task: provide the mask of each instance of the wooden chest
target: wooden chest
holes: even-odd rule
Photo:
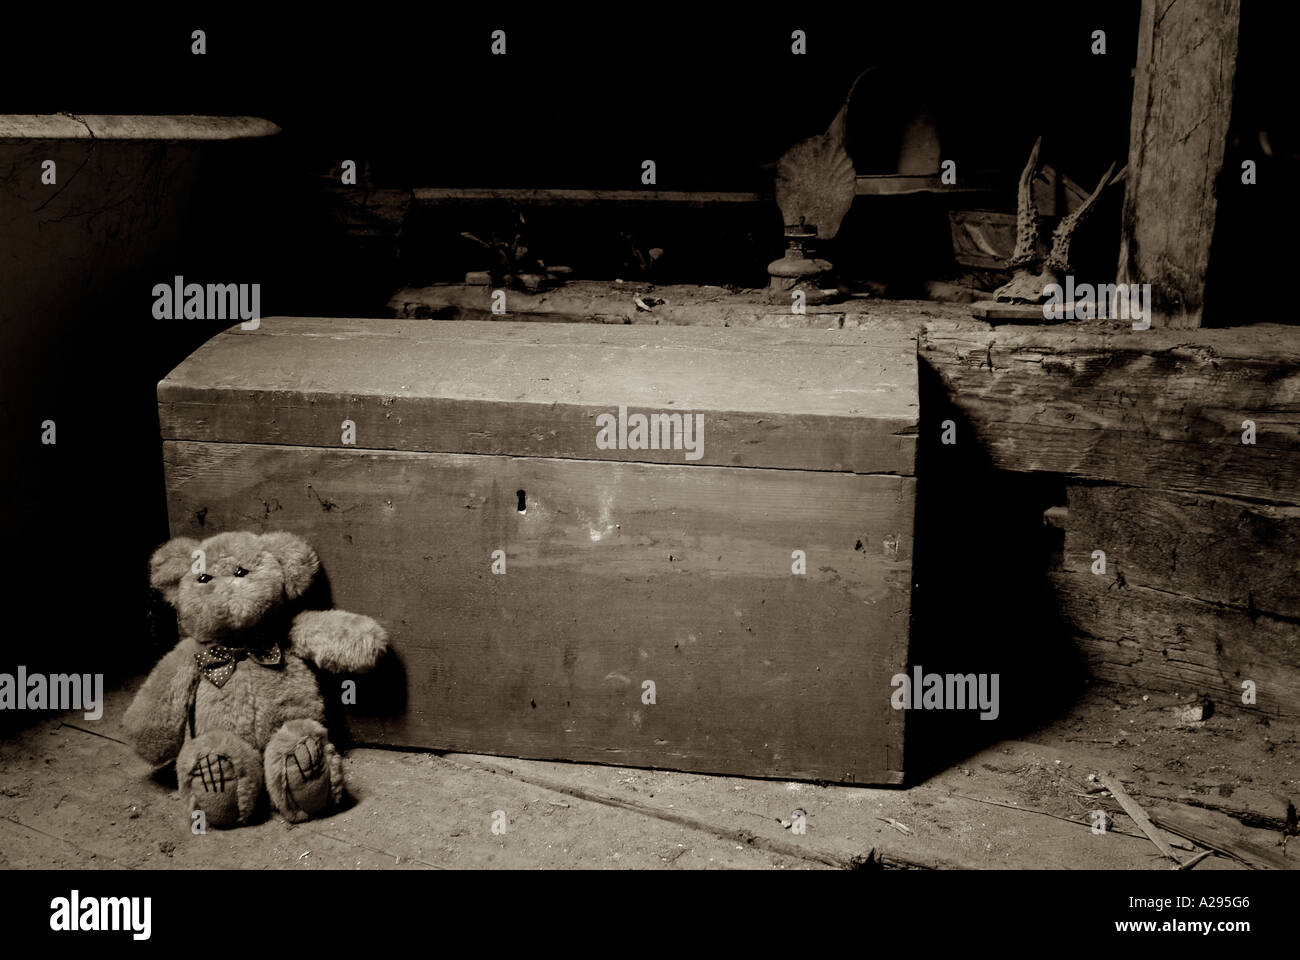
[[[365,678],[349,711],[353,737],[363,742],[515,756],[870,784],[902,782],[904,714],[891,708],[891,677],[907,670],[918,400],[914,341],[865,332],[267,317],[254,332],[234,327],[203,345],[157,388],[172,535],[204,536],[230,529],[295,530],[317,548],[337,607],[375,616],[389,628],[396,655],[379,677]]]

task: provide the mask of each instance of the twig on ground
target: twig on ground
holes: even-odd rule
[[[1182,863],[1177,869],[1184,870],[1190,870],[1197,864],[1217,851],[1207,850]]]
[[[60,726],[70,728],[88,734],[112,741],[123,745],[128,746],[124,741],[106,734],[84,728],[64,721],[60,721]]]
[[[1128,796],[1117,779],[1104,775],[1100,780],[1127,814],[1156,846],[1162,853],[1181,867],[1182,863],[1138,803]]]

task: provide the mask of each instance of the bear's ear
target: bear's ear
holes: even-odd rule
[[[152,587],[161,591],[168,602],[174,605],[177,598],[177,587],[181,578],[190,572],[194,559],[191,554],[199,547],[199,541],[186,537],[178,537],[167,542],[155,550],[150,559],[150,582]]]
[[[291,600],[299,597],[308,589],[318,570],[319,560],[313,549],[299,536],[286,532],[275,532],[259,536],[262,547],[279,561],[284,573],[284,593]]]

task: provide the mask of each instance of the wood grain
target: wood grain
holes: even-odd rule
[[[1295,623],[1265,614],[1251,616],[1248,612],[1118,581],[1109,568],[1106,576],[1077,572],[1049,573],[1061,605],[1061,611],[1096,677],[1146,689],[1207,696],[1221,704],[1286,717],[1300,716],[1300,642]],[[1257,703],[1244,705],[1242,681],[1255,681]]]
[[[1191,840],[1202,846],[1222,853],[1254,869],[1300,870],[1300,861],[1277,849],[1275,838],[1244,827],[1231,818],[1217,812],[1193,807],[1158,804],[1152,806],[1151,817],[1162,829]]]
[[[1088,572],[1094,549],[1106,552],[1108,573],[1124,576],[1126,584],[1149,587],[1193,599],[1236,607],[1245,612],[1263,612],[1300,620],[1300,508],[1265,505],[1237,499],[1102,485],[1072,484],[1068,486],[1069,513],[1065,528],[1065,566],[1074,572]]]
[[[1119,282],[1152,284],[1154,327],[1196,328],[1201,326],[1206,277],[1217,212],[1219,175],[1222,170],[1231,118],[1238,46],[1240,0],[1142,0],[1126,185],[1122,222]]]
[[[354,421],[358,448],[684,463],[682,450],[598,450],[596,416],[617,411],[703,413],[705,428],[702,464],[913,475],[918,407],[914,339],[836,330],[696,330],[516,323],[266,318],[256,332],[232,328],[201,347],[158,386],[160,420],[164,439],[340,447],[342,421]]]
[[[1141,806],[1128,795],[1117,778],[1103,775],[1100,780],[1129,817],[1157,847],[1162,854],[1180,866],[1182,862],[1173,851],[1168,843],[1153,824]]]
[[[376,616],[388,627],[404,673],[392,689],[383,676],[363,678],[354,731],[371,743],[774,777],[795,777],[861,783],[901,781],[903,715],[890,707],[890,678],[907,664],[914,480],[905,477],[315,448],[307,446],[166,442],[164,449],[172,533],[201,537],[224,529],[292,529],[306,536],[321,556],[338,607]],[[508,555],[506,576],[490,573],[491,554],[499,548]],[[795,548],[807,552],[807,575],[790,573]],[[642,703],[642,681],[656,682],[656,704]],[[518,512],[518,490],[526,491],[526,512]]]
[[[1235,496],[1300,506],[1300,329],[1278,325],[1259,325],[1248,328],[1188,332],[1162,331],[1110,334],[1036,330],[980,333],[930,333],[921,341],[920,358],[939,378],[950,401],[967,421],[974,440],[996,469],[1039,471],[1167,490]],[[1256,422],[1256,444],[1242,444],[1243,420]]]

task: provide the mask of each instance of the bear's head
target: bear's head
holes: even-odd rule
[[[150,581],[177,611],[181,631],[202,643],[220,641],[234,646],[241,635],[248,634],[303,594],[312,583],[320,564],[314,551],[301,537],[285,532],[262,534],[241,531],[223,533],[201,541],[185,537],[176,538],[159,547],[150,558]]]

